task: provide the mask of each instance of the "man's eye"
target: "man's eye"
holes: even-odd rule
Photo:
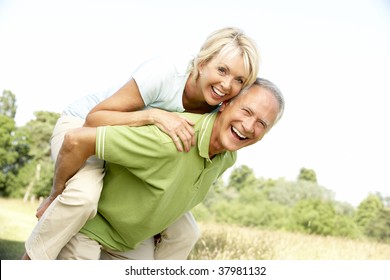
[[[267,124],[263,121],[261,120],[257,121],[259,122],[261,126],[265,129],[267,128]]]

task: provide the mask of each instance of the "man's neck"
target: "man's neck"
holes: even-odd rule
[[[220,115],[220,113],[218,113],[216,117],[216,119],[213,125],[213,126],[210,139],[209,148],[209,155],[210,159],[211,159],[216,156],[216,155],[226,151],[222,146],[218,138],[218,132],[220,128],[218,124],[220,122],[218,122]]]

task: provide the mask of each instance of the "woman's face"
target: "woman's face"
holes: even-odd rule
[[[204,99],[208,104],[213,106],[230,99],[239,93],[247,77],[242,56],[236,56],[230,59],[222,58],[218,55],[209,61],[209,62],[199,66],[199,77],[197,81],[198,88],[202,92]]]

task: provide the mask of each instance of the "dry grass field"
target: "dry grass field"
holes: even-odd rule
[[[331,237],[325,237],[284,232],[270,231],[210,223],[200,223],[203,233],[201,239],[190,256],[192,260],[257,260],[261,259],[272,260],[390,260],[390,245],[372,242],[351,240]],[[20,200],[6,199],[0,198],[0,260],[20,259],[24,249],[24,242],[36,222],[35,211],[38,205],[37,203],[24,203]]]
[[[340,238],[301,234],[297,233],[274,231],[263,230],[217,224],[214,223],[208,224],[199,223],[202,229],[202,237],[191,254],[191,259],[201,259],[206,260],[210,259],[229,260],[338,260],[390,260],[390,245],[373,242],[352,240]]]

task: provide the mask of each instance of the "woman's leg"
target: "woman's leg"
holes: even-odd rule
[[[97,260],[100,258],[101,250],[101,245],[96,241],[91,239],[85,235],[81,233],[77,233],[76,235],[72,237],[70,241],[64,246],[58,255],[57,259],[60,260]]]
[[[78,232],[88,219],[94,217],[97,211],[97,205],[103,184],[104,170],[104,162],[94,157],[90,157],[86,163],[66,184],[65,191],[52,202],[38,222],[25,245],[28,256],[32,259],[56,259],[58,254],[68,241]],[[51,140],[52,156],[55,161],[62,143],[65,133],[69,130],[83,126],[84,120],[68,116],[63,116],[58,120]]]

